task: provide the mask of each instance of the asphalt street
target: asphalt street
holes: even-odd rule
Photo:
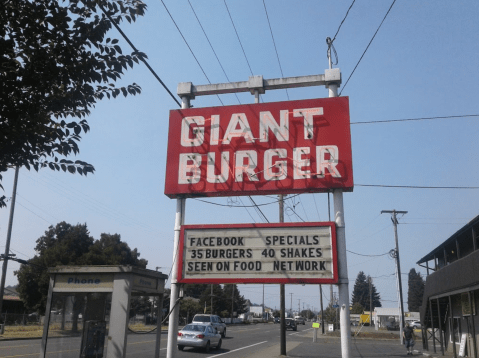
[[[258,324],[256,325],[228,327],[227,336],[223,340],[222,348],[218,350],[213,349],[208,353],[200,349],[187,348],[183,351],[176,350],[176,358],[206,358],[211,357],[234,358],[246,357],[253,358],[263,358],[278,357],[280,353],[280,335],[279,324]],[[307,324],[298,326],[298,332],[287,330],[287,356],[292,357],[341,357],[341,347],[339,338],[319,335],[316,343],[312,342],[312,328]],[[357,340],[353,339],[351,347],[351,357],[371,358],[380,357],[407,357],[405,348],[395,340]],[[40,339],[30,340],[0,341],[0,358],[38,357],[40,350]],[[155,333],[147,334],[128,334],[127,357],[154,358]],[[47,357],[66,358],[79,358],[80,337],[73,338],[53,338],[48,341]],[[162,335],[160,357],[166,357],[166,347],[167,335],[164,331]],[[417,357],[420,352],[416,352]]]

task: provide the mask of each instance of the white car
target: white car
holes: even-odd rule
[[[419,321],[411,321],[413,322],[409,322],[410,327],[412,327],[414,329],[420,329],[421,327],[421,322]]]
[[[300,325],[299,324],[305,325],[305,319],[301,316],[295,316],[294,319],[296,323],[296,324]]]
[[[216,328],[223,338],[226,337],[226,325],[222,319],[218,316],[217,315],[203,314],[196,314],[193,319],[191,323],[209,323],[215,328]]]
[[[222,340],[221,336],[214,327],[210,324],[199,324],[193,323],[185,326],[178,334],[177,344],[178,350],[182,351],[186,347],[204,348],[207,353],[213,347],[220,350],[222,344]]]

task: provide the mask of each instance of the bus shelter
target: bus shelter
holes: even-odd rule
[[[44,358],[53,353],[58,357],[101,358],[126,358],[128,325],[130,317],[130,305],[133,298],[139,296],[147,297],[152,307],[149,323],[156,323],[156,338],[155,357],[159,357],[161,330],[162,306],[165,283],[168,276],[160,272],[129,266],[61,266],[49,269],[50,276],[49,289],[44,321],[44,327],[41,347],[40,358]],[[149,297],[159,297],[154,313],[154,302]]]

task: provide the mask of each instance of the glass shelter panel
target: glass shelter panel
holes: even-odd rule
[[[46,352],[48,357],[68,358],[72,357],[79,358],[100,358],[106,356],[106,338],[108,333],[112,293],[107,293],[94,292],[92,293],[53,293],[51,305],[50,318],[48,326],[48,340],[46,346]]]

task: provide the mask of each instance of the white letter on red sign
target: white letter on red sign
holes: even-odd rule
[[[257,155],[256,151],[248,150],[244,151],[237,151],[235,154],[235,182],[243,182],[243,173],[246,173],[251,181],[257,181],[259,180],[254,170],[256,167],[257,159]]]
[[[273,166],[272,159],[275,155],[281,158],[287,158],[287,149],[270,149],[265,151],[264,158],[264,165],[265,167],[264,172],[264,176],[265,180],[284,180],[287,176],[287,164],[286,160],[281,160],[283,161],[278,160]],[[279,172],[273,172],[273,167],[279,168]]]
[[[270,111],[260,112],[259,119],[260,117],[260,130],[259,137],[261,142],[269,142],[269,129],[273,132],[276,137],[278,141],[289,141],[289,129],[288,131],[289,123],[289,110],[280,110],[280,126],[276,121]]]
[[[202,145],[204,140],[204,126],[205,120],[203,116],[194,116],[188,117],[183,118],[181,126],[181,145],[184,147],[189,147]],[[190,139],[190,128],[192,129],[194,137]],[[191,124],[196,124],[198,127],[191,128]]]
[[[318,175],[316,175],[320,178],[324,178],[326,169],[330,172],[332,177],[338,178],[342,177],[336,167],[338,163],[338,156],[339,154],[338,147],[334,145],[330,145],[328,146],[316,146],[316,156]],[[329,159],[325,159],[327,154],[329,155]]]
[[[220,116],[218,115],[212,115],[211,118],[211,125],[210,144],[213,145],[218,145],[219,143],[219,139],[220,127],[219,122]]]
[[[293,109],[294,116],[297,117],[304,117],[304,139],[313,139],[313,116],[318,115],[323,115],[323,110],[322,106],[317,108],[297,109]]]
[[[215,175],[215,156],[216,156],[215,152],[209,152],[207,158],[207,182],[212,183],[225,183],[229,176],[229,152],[225,151],[220,154],[221,158],[220,165],[220,175]]]
[[[303,179],[310,178],[311,174],[310,170],[304,170],[301,168],[310,166],[310,161],[309,157],[310,151],[310,147],[298,147],[293,149],[293,159],[294,175],[294,179]],[[308,156],[307,159],[303,159],[303,155]]]
[[[229,124],[226,130],[222,144],[230,144],[232,137],[244,137],[245,143],[252,143],[254,140],[249,123],[245,114],[243,113],[236,113],[232,115]]]
[[[201,173],[200,166],[202,161],[202,157],[200,154],[190,153],[184,153],[179,155],[179,167],[178,184],[195,184],[200,181]]]

